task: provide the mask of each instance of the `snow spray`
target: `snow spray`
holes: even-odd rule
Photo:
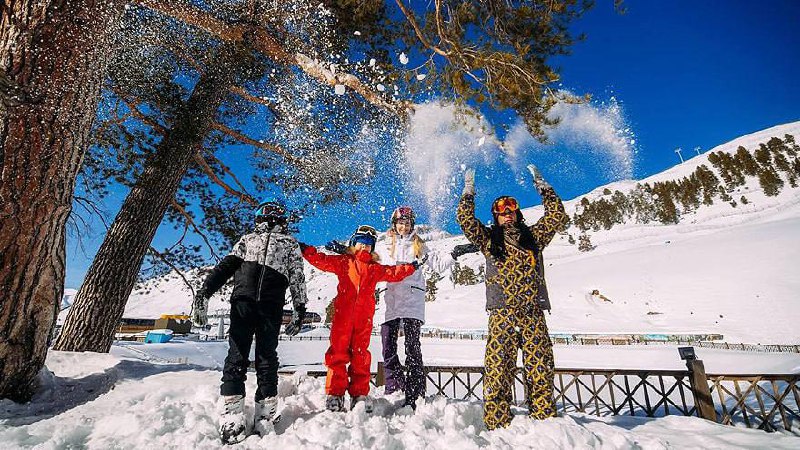
[[[475,111],[459,112],[454,105],[444,105],[434,102],[415,105],[415,112],[410,122],[403,150],[403,156],[408,169],[405,181],[409,191],[422,197],[428,211],[430,223],[439,225],[443,214],[450,206],[450,201],[443,201],[460,194],[460,185],[456,181],[458,173],[468,166],[474,167],[478,163],[488,164],[499,155],[499,143],[494,136],[492,129],[486,120]]]
[[[427,207],[431,224],[440,224],[442,215],[452,202],[446,200],[461,195],[461,179],[457,175],[467,167],[478,168],[479,172],[491,174],[499,171],[500,167],[480,167],[502,161],[515,173],[520,184],[524,184],[528,173],[523,168],[532,162],[541,168],[546,178],[551,182],[586,183],[586,189],[607,182],[632,177],[636,151],[636,139],[617,100],[612,96],[608,102],[575,104],[559,103],[550,110],[549,117],[559,119],[559,124],[546,130],[547,143],[542,143],[529,134],[522,120],[517,120],[501,142],[494,133],[494,128],[480,113],[468,109],[466,114],[458,112],[455,106],[432,102],[416,105],[404,144],[403,155],[407,166],[406,183],[408,191],[420,196]],[[587,174],[595,178],[599,175],[601,179],[588,179]]]

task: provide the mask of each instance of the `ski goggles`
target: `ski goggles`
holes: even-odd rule
[[[274,202],[267,202],[261,204],[255,209],[254,213],[256,217],[281,217],[285,216],[287,212],[286,208],[282,205],[278,203]]]
[[[504,212],[509,211],[514,212],[520,210],[517,200],[512,197],[501,197],[493,203],[492,208],[492,214],[500,214]]]

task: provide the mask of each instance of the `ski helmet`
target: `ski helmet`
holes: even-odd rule
[[[361,243],[372,246],[370,247],[374,248],[377,240],[377,231],[372,226],[366,225],[360,225],[351,237],[349,242],[349,246],[353,247],[357,243]]]
[[[286,221],[287,215],[287,210],[283,203],[277,200],[269,200],[261,202],[254,212],[255,216],[257,222],[272,220],[273,221],[282,219]]]
[[[393,211],[391,218],[391,224],[393,229],[397,221],[401,219],[405,219],[410,220],[412,232],[415,225],[415,214],[411,207],[407,206],[400,206]]]

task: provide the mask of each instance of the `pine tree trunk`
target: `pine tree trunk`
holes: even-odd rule
[[[122,4],[113,0],[4,0],[0,16],[0,192],[0,398],[27,401],[36,389],[36,375],[44,365],[48,342],[57,314],[63,292],[65,272],[65,225],[70,212],[75,181],[87,144],[111,47],[108,41],[122,11]]]
[[[233,48],[222,49],[217,64],[202,75],[189,99],[175,119],[171,128],[165,135],[122,205],[101,246],[70,309],[68,316],[54,346],[56,350],[108,352],[123,314],[126,303],[136,281],[144,257],[169,205],[174,198],[194,155],[202,145],[225,93],[233,82],[235,70],[230,66],[236,62]]]

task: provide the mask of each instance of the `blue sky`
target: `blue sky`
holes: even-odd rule
[[[595,8],[574,24],[574,31],[587,33],[586,40],[575,44],[572,55],[554,60],[562,75],[561,88],[594,95],[593,106],[602,114],[611,104],[636,145],[630,175],[639,179],[679,163],[674,148],[681,147],[688,156],[698,146],[705,150],[735,137],[775,125],[800,120],[800,84],[796,80],[800,75],[800,34],[796,30],[800,1],[778,1],[626,1],[627,15],[616,14],[611,0],[598,0]],[[478,170],[478,216],[487,220],[489,203],[500,194],[516,195],[526,207],[540,201],[526,184],[520,166],[535,161],[564,199],[570,199],[620,177],[612,157],[598,165],[592,149],[575,149],[569,141],[558,146],[521,151],[516,167],[502,154],[486,160],[467,160]],[[405,202],[419,209],[421,222],[428,222],[424,199],[394,178],[397,168],[380,173],[359,204],[320,209],[305,216],[298,238],[314,245],[335,238],[345,238],[357,224],[367,223],[383,229],[393,207]],[[103,236],[99,227],[83,238],[83,250],[73,236],[68,239],[67,287],[78,287]],[[433,198],[444,211],[439,226],[450,232],[460,232],[452,217],[461,183],[459,167],[454,167],[456,185],[451,193]],[[168,245],[173,232],[163,226],[156,238],[156,246]],[[107,202],[108,211],[114,212],[114,199]]]

